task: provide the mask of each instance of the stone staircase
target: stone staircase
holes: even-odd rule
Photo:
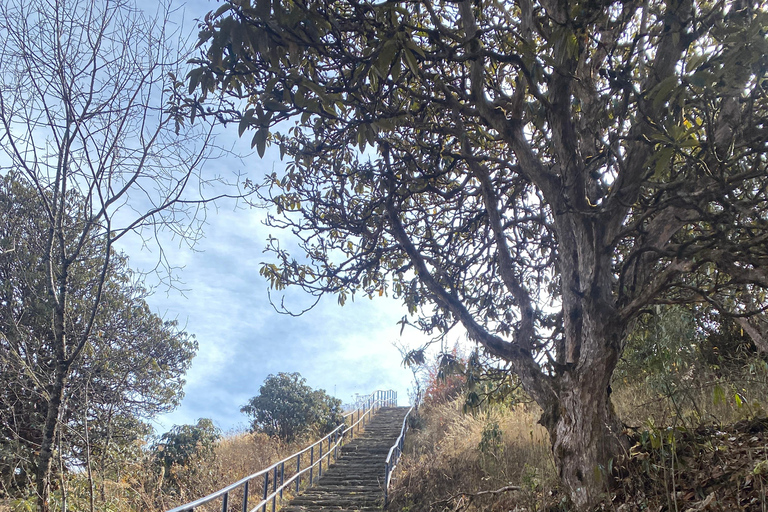
[[[385,460],[389,450],[399,436],[404,418],[409,407],[389,407],[380,409],[366,426],[364,432],[357,438],[342,447],[340,456],[336,463],[323,471],[323,475],[314,487],[308,489],[294,499],[286,506],[280,509],[284,512],[326,512],[337,511],[356,512],[381,511],[384,497]]]

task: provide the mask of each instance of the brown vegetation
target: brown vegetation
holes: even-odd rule
[[[265,468],[309,443],[305,438],[288,445],[263,434],[235,432],[223,437],[217,442],[213,451],[200,450],[183,466],[173,465],[168,475],[160,468],[149,451],[144,451],[145,456],[124,465],[114,479],[103,482],[103,492],[97,494],[96,510],[124,512],[154,512],[166,510],[201,497]],[[88,482],[85,474],[72,474],[68,476],[68,509],[76,511],[88,510]],[[0,503],[0,512],[21,512],[34,509],[33,498],[9,500],[5,503]],[[54,509],[60,509],[60,490],[53,492]],[[235,511],[241,498],[236,495],[231,497],[230,502]]]
[[[502,511],[510,510],[510,499],[531,504],[556,495],[557,477],[546,430],[536,423],[541,411],[535,406],[519,405],[510,409],[496,407],[474,414],[463,414],[463,397],[439,404],[426,405],[421,408],[401,465],[389,510],[408,511],[422,511],[462,509],[470,504],[471,510]],[[472,495],[485,490],[494,490],[510,485],[520,487],[515,493],[481,495],[475,499]]]
[[[738,358],[713,358],[706,341],[687,352],[674,340],[666,353],[661,346],[651,359],[639,356],[623,361],[614,380],[613,404],[632,445],[623,455],[596,469],[606,488],[597,509],[621,512],[650,511],[768,511],[768,419],[764,418],[768,397],[768,364],[748,346]],[[492,406],[485,404],[473,414],[464,414],[464,397],[446,398],[442,401],[433,399],[420,409],[397,478],[390,509],[403,512],[424,511],[563,511],[572,509],[559,482],[546,432],[538,423],[540,408],[507,400]],[[425,388],[444,386],[439,381],[428,377]]]

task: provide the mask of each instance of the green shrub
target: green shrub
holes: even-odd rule
[[[341,401],[326,394],[325,390],[314,390],[306,384],[306,380],[297,373],[280,373],[276,375],[269,375],[260,389],[259,395],[252,398],[240,410],[252,418],[251,427],[253,432],[262,432],[270,436],[275,436],[286,442],[290,442],[301,436],[309,434],[326,434],[343,422],[341,407]]]

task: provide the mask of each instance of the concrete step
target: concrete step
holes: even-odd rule
[[[306,490],[281,510],[285,512],[364,512],[381,511],[383,503],[383,481],[385,477],[385,459],[391,447],[399,436],[407,407],[381,408],[366,426],[365,431],[340,449],[338,460],[325,469],[314,487]]]

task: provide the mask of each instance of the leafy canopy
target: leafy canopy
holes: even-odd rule
[[[170,431],[163,434],[154,448],[155,455],[158,461],[169,471],[173,465],[185,466],[195,453],[213,454],[214,446],[221,436],[221,432],[213,423],[211,419],[201,417],[195,425],[176,425]]]
[[[165,321],[150,310],[145,300],[148,293],[129,267],[127,257],[113,252],[102,288],[102,295],[90,335],[84,334],[93,296],[102,278],[99,271],[104,257],[105,239],[94,235],[83,242],[79,261],[67,270],[72,299],[64,316],[64,335],[70,338],[87,337],[80,357],[72,363],[72,370],[63,390],[64,404],[60,413],[61,430],[58,448],[71,468],[85,467],[90,457],[104,471],[112,468],[112,459],[146,436],[151,429],[146,420],[175,408],[183,397],[184,376],[197,349],[195,337],[179,329],[175,321]],[[8,492],[24,492],[34,471],[34,455],[40,445],[46,410],[56,369],[56,348],[51,317],[55,304],[47,292],[51,280],[46,260],[46,218],[38,196],[16,173],[0,176],[0,280],[0,411],[0,474]],[[72,230],[66,230],[65,246],[68,250],[78,242]],[[74,206],[82,199],[76,191],[69,191],[68,199]],[[61,221],[66,225],[77,224],[77,219],[66,217]],[[61,272],[59,265],[52,265],[54,271]]]
[[[274,143],[286,161],[285,171],[270,174],[260,192],[276,207],[269,224],[290,231],[299,241],[297,250],[273,237],[267,246],[275,258],[261,268],[274,289],[296,285],[315,295],[334,293],[342,304],[350,295],[391,295],[402,300],[411,315],[402,321],[439,336],[458,323],[490,354],[519,376],[525,389],[543,408],[558,467],[577,507],[587,509],[605,489],[596,470],[622,451],[621,426],[610,405],[609,382],[633,324],[657,305],[708,303],[723,315],[737,317],[756,342],[768,339],[765,321],[768,257],[768,12],[763,2],[694,0],[460,0],[456,1],[230,0],[201,23],[199,66],[189,74],[190,105],[200,112],[210,96],[229,105],[211,112],[247,132],[261,155]]]
[[[270,239],[277,260],[261,270],[277,290],[294,283],[315,294],[337,293],[341,303],[352,293],[401,297],[424,331],[444,332],[458,321],[495,356],[519,362],[518,373],[538,372],[540,361],[557,373],[591,349],[582,328],[589,321],[612,325],[617,348],[626,326],[652,303],[711,301],[722,310],[750,317],[765,306],[766,214],[766,10],[747,2],[714,3],[688,0],[641,2],[390,2],[270,1],[225,3],[202,24],[203,57],[188,78],[197,103],[216,91],[234,107],[217,115],[238,123],[240,134],[253,129],[253,143],[261,153],[273,142],[288,159],[285,173],[269,176],[264,193],[277,208],[271,224],[290,230],[302,241],[297,255]],[[548,395],[541,385],[530,383],[529,390]]]
[[[252,418],[252,430],[262,432],[289,442],[301,436],[312,433],[317,434],[325,434],[343,422],[341,414],[341,401],[326,394],[325,390],[314,390],[306,384],[306,380],[297,373],[279,373],[275,375],[269,375],[260,388],[259,395],[252,398],[240,410]]]

